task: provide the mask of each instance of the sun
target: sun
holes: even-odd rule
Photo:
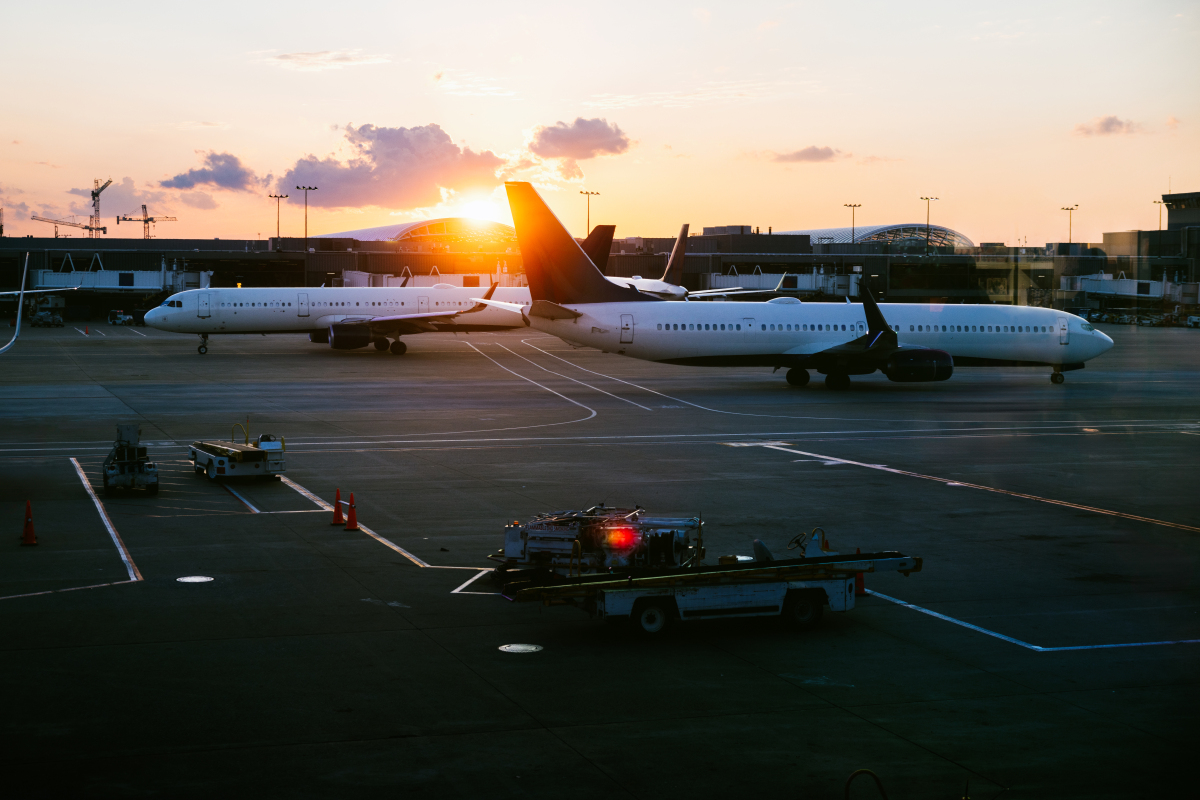
[[[496,203],[489,199],[480,199],[467,202],[459,206],[457,216],[474,219],[508,223],[510,219],[506,209],[501,209]]]

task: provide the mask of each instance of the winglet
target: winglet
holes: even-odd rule
[[[476,313],[485,310],[488,306],[486,302],[491,300],[499,283],[494,281],[482,298],[475,300],[475,305],[470,309],[461,313]]]
[[[689,224],[683,223],[681,229],[670,256],[665,270],[662,277],[662,282],[676,285],[682,285],[682,276],[686,252]]]

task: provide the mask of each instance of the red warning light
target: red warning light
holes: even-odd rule
[[[615,550],[626,550],[634,547],[637,540],[637,535],[634,530],[627,528],[616,528],[608,531],[607,540],[609,547]]]

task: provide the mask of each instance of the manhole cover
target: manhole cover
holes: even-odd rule
[[[507,644],[499,647],[500,651],[515,653],[529,653],[541,651],[544,647],[534,644]]]
[[[197,583],[210,582],[214,580],[212,577],[206,576],[186,576],[184,577],[177,578],[177,582],[188,583]]]

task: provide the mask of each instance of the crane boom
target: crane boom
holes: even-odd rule
[[[108,228],[92,225],[84,224],[66,220],[61,220],[43,217],[35,215],[31,215],[31,220],[47,222],[55,225],[56,227],[60,225],[64,226],[80,228],[92,232],[97,231],[106,233]],[[56,230],[56,239],[57,237],[57,228]]]
[[[139,222],[143,223],[144,231],[144,239],[151,239],[150,226],[158,222],[173,221],[177,221],[176,217],[170,216],[149,217],[147,210],[147,206],[142,204],[142,217],[131,217],[127,215],[121,215],[116,218],[117,225],[122,221],[129,222]]]

